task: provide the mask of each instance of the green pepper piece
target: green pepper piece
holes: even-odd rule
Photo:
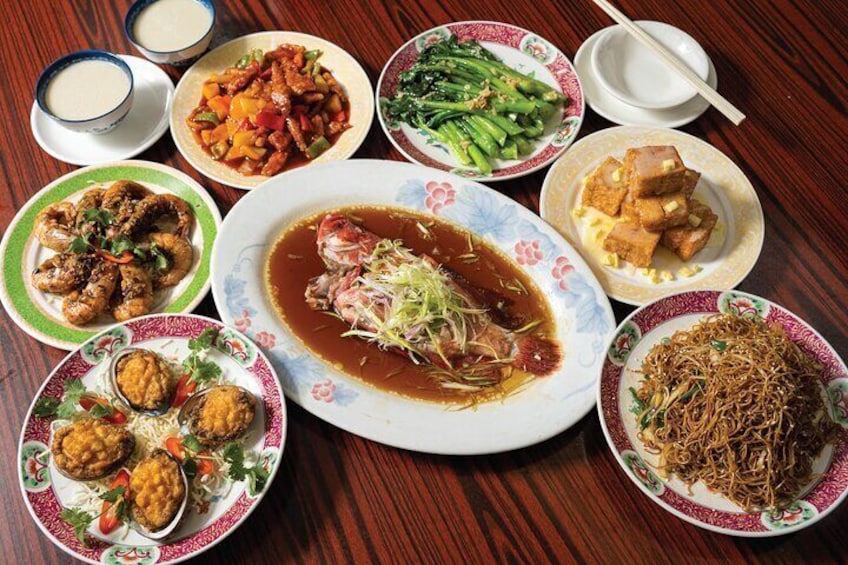
[[[317,157],[329,148],[330,144],[328,140],[323,136],[321,136],[314,140],[312,144],[306,149],[306,154],[309,159],[313,159]]]
[[[315,60],[322,55],[323,52],[319,49],[315,49],[313,50],[309,50],[304,53],[304,57],[307,61],[311,60]]]
[[[202,112],[195,115],[192,119],[192,121],[197,122],[208,122],[212,123],[216,125],[220,124],[220,120],[215,112]]]

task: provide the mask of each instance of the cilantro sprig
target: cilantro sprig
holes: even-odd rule
[[[195,382],[200,385],[215,381],[221,376],[222,371],[219,365],[213,361],[203,359],[202,355],[214,346],[219,333],[218,329],[210,326],[204,329],[202,333],[189,341],[188,345],[190,353],[184,361],[182,366],[184,374],[190,374],[190,380]]]
[[[43,397],[38,400],[34,407],[33,412],[37,417],[44,418],[55,416],[60,419],[70,419],[76,414],[79,401],[86,392],[85,385],[78,379],[70,379],[65,382],[64,389],[64,393],[61,401],[52,397]]]
[[[89,547],[86,539],[85,534],[92,523],[102,515],[108,508],[104,508],[101,512],[95,515],[87,512],[79,508],[71,508],[63,508],[60,513],[60,518],[72,526],[75,535],[84,547]],[[115,508],[115,516],[125,523],[128,517],[128,505],[124,498],[125,486],[118,486],[98,496],[100,499],[111,503]]]
[[[263,490],[269,478],[269,472],[259,463],[249,467],[245,467],[245,457],[244,448],[241,443],[235,442],[230,442],[223,447],[223,458],[229,465],[228,477],[237,481],[247,481],[247,487],[250,494],[253,495]]]

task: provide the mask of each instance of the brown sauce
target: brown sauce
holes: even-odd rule
[[[431,379],[427,366],[414,364],[411,360],[396,353],[384,351],[362,339],[340,336],[351,327],[337,318],[311,309],[303,297],[310,280],[326,271],[325,266],[317,251],[316,227],[329,211],[348,214],[356,223],[382,237],[402,240],[405,246],[420,254],[428,254],[465,280],[498,324],[514,330],[536,320],[543,322],[534,330],[534,335],[546,337],[555,335],[555,325],[545,297],[525,272],[508,258],[476,238],[472,238],[473,250],[478,259],[473,261],[469,259],[469,232],[428,215],[384,207],[347,207],[326,211],[302,220],[283,233],[272,249],[266,268],[266,280],[270,294],[280,316],[291,330],[314,354],[350,375],[378,388],[413,398],[441,402],[469,402],[469,394],[443,389]],[[493,399],[513,391],[534,377],[515,369],[507,380],[485,397],[475,397],[474,401]],[[428,235],[419,225],[427,227]]]

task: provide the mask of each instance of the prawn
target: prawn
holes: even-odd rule
[[[120,302],[113,308],[112,313],[114,317],[119,323],[146,314],[151,310],[154,300],[151,275],[146,268],[136,262],[120,265],[120,289],[117,293],[120,297]]]
[[[86,219],[86,214],[91,210],[96,210],[100,208],[105,190],[101,188],[94,188],[85,192],[76,206],[76,215],[75,226],[83,236],[89,233],[97,233],[99,230],[97,225],[93,222]]]
[[[92,256],[66,252],[57,254],[41,263],[32,273],[32,284],[39,290],[52,293],[63,294],[70,292],[78,288],[85,282],[91,271],[92,265]]]
[[[121,224],[128,220],[138,202],[151,195],[151,191],[145,187],[135,182],[126,180],[120,180],[115,182],[106,189],[103,195],[101,207],[111,213],[115,219],[115,223]]]
[[[138,203],[129,219],[124,223],[121,229],[121,234],[132,238],[148,227],[163,216],[175,216],[177,221],[176,235],[182,238],[187,236],[192,227],[194,218],[191,208],[183,199],[171,194],[155,194],[146,197]]]
[[[68,294],[64,300],[62,306],[63,313],[68,322],[75,325],[84,325],[105,310],[115,289],[118,275],[118,264],[106,261],[100,261],[93,268],[86,284],[81,290],[75,290]]]
[[[169,264],[167,269],[153,274],[157,286],[162,287],[175,286],[187,275],[192,266],[193,260],[193,249],[191,245],[186,239],[170,233],[157,232],[149,234],[148,238],[150,243],[166,255]]]
[[[76,216],[76,207],[70,202],[60,202],[48,205],[36,215],[34,233],[42,245],[54,251],[61,252],[67,250],[76,235],[74,228],[74,224]]]

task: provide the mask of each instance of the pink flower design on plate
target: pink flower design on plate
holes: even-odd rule
[[[533,266],[543,259],[544,255],[540,248],[540,240],[527,241],[525,240],[521,240],[515,245],[516,261],[522,265]]]
[[[625,352],[630,351],[631,347],[631,342],[632,336],[627,333],[623,333],[616,339],[615,346],[616,349],[621,352]]]
[[[554,268],[552,270],[552,275],[558,282],[559,288],[564,291],[568,291],[569,287],[565,278],[570,272],[574,271],[574,267],[570,263],[566,257],[561,256],[556,259]]]
[[[273,348],[276,342],[276,339],[274,335],[268,332],[264,331],[259,331],[255,336],[255,340],[258,345],[263,348],[268,349]]]
[[[333,402],[334,398],[335,386],[330,379],[326,379],[318,382],[312,387],[311,393],[315,400],[329,403]]]
[[[547,54],[547,49],[541,44],[537,43],[535,44],[528,45],[528,50],[530,50],[535,58],[544,58]]]
[[[425,204],[430,211],[435,214],[439,214],[443,209],[451,205],[455,202],[456,190],[452,187],[450,183],[431,181],[425,184],[425,189],[428,195],[425,200]]]
[[[247,328],[251,327],[251,322],[249,314],[247,310],[243,310],[240,318],[237,318],[234,322],[235,327],[241,332],[245,332]]]

